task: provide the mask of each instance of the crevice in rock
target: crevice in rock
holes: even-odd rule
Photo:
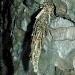
[[[70,21],[75,25],[75,22],[69,17],[69,15],[65,14],[64,15],[62,14],[61,15],[57,15],[57,13],[56,13],[56,5],[53,3],[53,6],[54,6],[54,14],[56,17],[60,17],[64,19],[66,19]],[[63,16],[62,16],[63,15]]]
[[[12,61],[12,56],[11,55],[10,49],[14,46],[12,45],[12,36],[11,36],[11,23],[12,23],[12,19],[11,19],[10,6],[11,6],[11,1],[10,0],[3,0],[3,2],[4,3],[3,6],[1,6],[3,9],[1,14],[2,16],[3,23],[2,23],[2,44],[3,44],[3,48],[2,48],[2,60],[3,60],[3,62],[5,64],[5,66],[1,68],[3,68],[6,67],[7,70],[6,73],[5,73],[6,75],[13,75],[14,72],[13,61]],[[3,71],[2,72],[3,72]],[[3,73],[2,74],[3,74]]]
[[[56,17],[56,7],[54,3],[53,2],[54,10],[54,14]]]

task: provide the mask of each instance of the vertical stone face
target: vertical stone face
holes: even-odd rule
[[[1,69],[2,65],[1,67],[2,59],[2,36],[1,25],[0,28],[0,75],[2,73]]]
[[[0,59],[2,56],[2,31],[0,26]]]
[[[9,74],[16,75],[75,75],[75,0],[12,0],[14,1],[6,0],[1,0],[0,3],[0,40],[0,74],[1,74],[5,75],[7,71]],[[32,31],[33,31],[36,32],[36,26],[34,31],[34,26],[33,28],[34,23],[36,20],[35,18],[39,19],[38,15],[39,17],[40,12],[43,8],[43,4],[48,1],[49,2],[48,4],[52,6],[53,6],[53,10],[50,12],[52,13],[50,17],[50,13],[43,14],[41,18],[38,20],[38,24],[37,27],[38,27],[41,23],[42,27],[47,24],[48,26],[48,30],[45,31],[46,35],[45,35],[43,40],[43,44],[41,52],[38,63],[38,72],[36,73],[34,72],[33,67],[31,60],[31,50],[32,36]],[[9,60],[13,59],[12,60],[9,65],[14,67],[14,71],[12,74],[12,72],[10,73],[11,69],[10,71],[8,64],[9,63],[6,59],[9,53],[10,56],[12,57],[8,57],[8,60],[11,59]],[[40,25],[40,28],[38,29],[36,34],[40,33],[42,32],[43,34],[44,30],[43,30]],[[5,57],[5,62],[8,62],[7,64],[4,63],[3,58],[3,56],[2,52],[5,53],[4,55],[6,55]],[[10,41],[12,38],[12,42],[10,43]],[[44,13],[47,12],[49,11],[44,11]],[[12,47],[8,47],[11,46],[11,44],[12,43]],[[4,48],[4,47],[7,47],[5,49]],[[33,41],[36,42],[36,41],[37,40]],[[8,51],[5,50],[7,49]],[[7,54],[6,53],[6,52],[8,53],[8,54]],[[37,35],[36,37],[38,37]],[[5,41],[4,39],[5,37]],[[7,45],[8,43],[8,46]]]

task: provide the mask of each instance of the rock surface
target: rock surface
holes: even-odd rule
[[[12,47],[9,52],[10,52],[12,57],[14,70],[14,74],[12,75],[75,75],[75,0],[47,0],[47,1],[51,2],[48,4],[51,4],[53,7],[52,13],[50,17],[52,18],[50,19],[49,17],[49,34],[45,35],[44,42],[41,54],[39,60],[39,66],[38,64],[39,69],[38,73],[34,73],[33,70],[33,66],[31,62],[31,50],[30,52],[31,42],[32,36],[31,35],[34,28],[32,27],[34,24],[36,19],[35,18],[39,13],[41,9],[40,8],[45,1],[46,3],[46,0],[17,0],[13,0],[13,4],[12,2],[10,7],[11,17],[11,21],[12,19],[11,28],[11,33],[13,41],[12,40],[13,45],[13,49]],[[2,40],[2,35],[3,31],[1,25],[0,27],[0,68],[2,68],[2,71],[0,71],[0,75],[2,73],[2,74],[5,75],[5,73],[7,70],[5,69],[7,69],[2,59],[2,47],[3,49]],[[6,17],[8,16],[5,16],[6,19],[4,25],[5,23],[5,28],[7,28],[6,24],[8,24],[8,19]],[[2,25],[4,20],[1,18],[0,24]],[[0,6],[4,5],[1,3],[5,0],[1,0],[0,2]],[[1,7],[0,13],[0,17],[2,16],[1,13],[2,9],[3,10]],[[5,72],[3,73],[2,72],[3,72],[4,70]],[[5,15],[7,15],[6,13]],[[42,25],[44,25],[43,23]]]

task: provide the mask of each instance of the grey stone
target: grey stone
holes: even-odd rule
[[[27,6],[32,6],[32,5],[34,2],[34,0],[26,0],[25,2]]]
[[[25,12],[24,11],[24,16],[25,16],[21,23],[21,28],[23,31],[27,31],[27,27],[31,21],[30,19],[30,15]]]
[[[49,50],[47,53],[42,50],[39,62],[39,71],[40,75],[45,75],[43,74],[48,75],[50,75],[48,74],[54,75],[54,65],[51,63],[53,63],[53,59],[49,59],[53,57],[53,52],[52,54]]]
[[[52,49],[58,52],[59,56],[62,58],[66,58],[70,51],[75,48],[75,39],[74,41],[66,40],[64,41],[56,41],[52,42]]]
[[[63,28],[64,27],[60,28],[53,30],[55,29],[50,29],[51,31],[51,35],[52,33],[53,40],[75,40],[75,35],[74,30],[75,32],[75,27],[71,27]]]
[[[75,0],[61,0],[66,3],[68,8],[67,11],[67,13],[71,19],[72,20],[75,22],[75,8],[74,10],[75,7],[75,3],[74,5],[75,1]]]
[[[75,28],[74,24],[75,20],[75,0],[30,0],[26,0],[26,6],[23,2],[25,1],[21,0],[14,0],[14,2],[11,6],[11,11],[12,25],[13,29],[12,27],[13,43],[13,49],[10,50],[12,51],[10,51],[12,55],[13,62],[14,68],[14,75],[59,75],[60,73],[61,72],[66,75],[67,74],[75,75],[75,70],[73,70],[72,71],[73,67],[75,69]],[[25,35],[26,30],[27,32],[27,27],[28,25],[31,21],[31,16],[39,9],[39,5],[40,6],[45,2],[48,1],[51,3],[49,4],[53,4],[54,2],[56,9],[56,11],[54,11],[52,10],[52,14],[54,14],[54,13],[55,12],[56,12],[56,15],[54,16],[55,15],[51,15],[51,21],[52,21],[50,25],[49,26],[50,31],[49,29],[50,34],[49,32],[45,37],[43,41],[44,43],[41,53],[39,61],[39,70],[37,74],[33,72],[33,67],[30,59],[29,64],[29,68],[28,72],[26,72],[24,71],[21,57],[22,47],[23,42]],[[1,37],[2,35],[0,34],[0,50],[2,46],[2,40],[1,42],[2,38]],[[69,69],[71,69],[72,70],[71,73],[69,73]],[[57,67],[57,69],[55,72],[55,67]],[[1,50],[0,52],[0,58],[1,56]],[[4,67],[2,71],[2,72],[4,71]],[[37,12],[36,16],[38,14]],[[70,18],[67,17],[69,16]],[[53,1],[53,3],[51,2]],[[1,63],[1,59],[0,61]]]
[[[24,19],[22,23],[21,27],[23,31],[27,31],[27,29],[28,23],[26,19]]]
[[[16,11],[21,3],[22,3],[21,0],[14,0],[14,2],[13,2],[16,9]]]
[[[35,1],[32,5],[33,6],[28,7],[29,9],[32,13],[36,13],[37,11],[38,9],[39,11],[39,3],[38,5]]]
[[[22,47],[22,43],[24,38],[25,32],[17,27],[15,26],[13,33],[14,34],[13,37],[13,49],[11,53],[12,53],[13,64],[14,66],[15,73],[13,74],[15,74],[19,67],[19,65],[21,61],[21,57]]]
[[[55,3],[56,7],[56,15],[61,17],[65,17],[65,16],[67,12],[67,7],[66,3],[61,1],[62,0],[56,0],[56,5]]]
[[[45,0],[33,0],[36,2],[40,4],[42,4],[47,1]]]
[[[25,6],[23,3],[22,3],[21,3],[18,8],[18,15],[23,13],[21,12],[24,12]]]
[[[50,29],[51,31],[51,35],[52,33],[53,40],[65,40],[66,38],[66,33],[67,29],[65,28],[60,28],[53,30],[54,29]]]
[[[49,33],[44,39],[44,44],[43,49],[46,51],[44,52],[48,52],[50,47],[51,47],[52,37]]]
[[[67,27],[74,26],[74,24],[70,21],[69,20],[58,17],[56,18],[52,21],[52,22],[50,26],[51,28],[56,29],[60,27]]]
[[[52,38],[50,34],[48,34],[44,39],[44,45],[40,56],[39,65],[39,72],[36,74],[41,75],[50,75],[48,74],[54,75],[55,73],[54,68],[55,70],[55,67],[53,63],[54,59],[50,59],[53,58],[54,53],[52,49],[51,50],[51,46]]]

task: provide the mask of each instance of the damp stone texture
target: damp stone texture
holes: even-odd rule
[[[14,75],[75,75],[75,0],[17,0],[13,0],[13,4],[11,4],[10,13],[11,11],[12,27],[12,33],[13,43],[13,47],[10,51],[12,56],[14,69]],[[34,25],[34,21],[36,21],[35,17],[36,17],[42,8],[39,7],[41,7],[43,3],[47,2],[47,1],[51,2],[50,3],[53,7],[52,14],[49,16],[51,17],[48,22],[49,22],[48,25],[49,32],[45,37],[43,43],[44,43],[43,45],[39,59],[38,66],[38,71],[36,74],[33,70],[33,66],[30,59],[31,59],[31,53],[29,53],[29,59],[27,55],[29,51],[31,49],[27,49],[32,45],[30,45],[31,41],[30,37],[32,38],[30,35],[33,28],[31,27]],[[1,27],[0,25],[0,49],[3,49],[2,48],[2,36],[1,31],[2,33]],[[2,62],[2,58],[1,53],[2,51],[0,50],[0,62]],[[25,70],[26,65],[28,65],[28,70]],[[22,57],[24,54],[24,59],[22,59]],[[44,25],[43,22],[42,25]],[[27,64],[25,63],[28,62]],[[28,44],[29,42],[29,46]],[[27,59],[26,57],[27,56]]]

